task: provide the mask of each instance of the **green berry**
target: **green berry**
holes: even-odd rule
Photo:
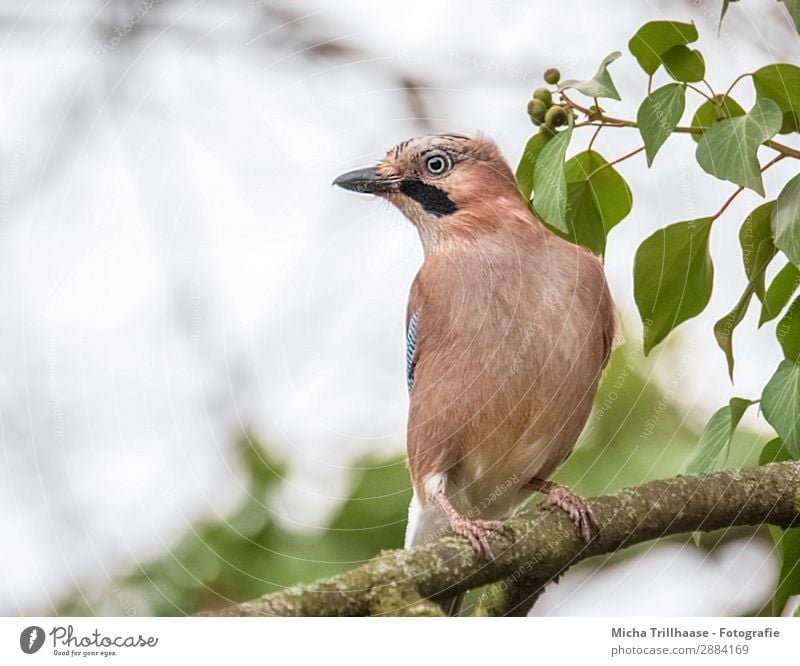
[[[544,121],[546,126],[553,128],[566,124],[568,120],[567,112],[560,106],[554,105],[547,110]]]
[[[537,99],[542,101],[548,108],[552,103],[552,97],[550,91],[545,88],[537,88],[533,93],[533,99]]]
[[[556,68],[552,67],[545,70],[543,77],[544,81],[549,84],[555,85],[559,82],[560,78],[560,71]]]
[[[533,123],[537,125],[541,124],[544,120],[547,110],[545,103],[538,99],[533,99],[528,102],[527,109],[529,115]]]

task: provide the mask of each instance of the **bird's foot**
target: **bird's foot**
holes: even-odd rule
[[[534,479],[528,485],[533,489],[546,495],[546,499],[541,508],[545,510],[551,510],[557,508],[565,512],[576,526],[584,541],[588,543],[597,535],[598,525],[591,507],[582,497],[574,493],[565,486],[553,482]]]
[[[436,500],[444,511],[455,534],[467,538],[474,552],[488,560],[494,559],[494,555],[489,542],[489,536],[493,534],[507,534],[510,528],[502,521],[470,518],[461,514],[454,508],[445,494],[441,492],[436,495]]]
[[[452,528],[455,533],[468,539],[469,542],[475,552],[488,560],[494,559],[494,554],[489,543],[488,537],[494,533],[503,533],[507,529],[503,521],[495,520],[471,519],[457,513],[457,517],[450,518],[450,523]]]

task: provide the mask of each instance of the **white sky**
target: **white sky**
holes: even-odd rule
[[[607,52],[624,51],[610,69],[625,102],[606,107],[616,115],[633,118],[646,81],[625,45],[641,22],[659,18],[696,21],[711,80],[721,91],[744,69],[773,61],[800,61],[799,41],[773,0],[750,0],[732,6],[719,38],[715,35],[719,2],[397,2],[195,2],[162,0],[114,46],[111,32],[139,9],[139,2],[6,2],[0,10],[0,256],[0,409],[0,521],[6,534],[0,566],[0,612],[17,613],[44,607],[73,582],[104,578],[130,561],[156,555],[200,515],[229,510],[242,490],[228,457],[232,439],[245,426],[290,462],[288,484],[273,507],[283,522],[298,529],[320,528],[347,489],[348,465],[365,452],[399,453],[403,450],[406,398],[403,377],[403,325],[406,292],[422,256],[413,230],[388,206],[330,188],[332,178],[345,169],[371,162],[393,144],[423,130],[399,84],[404,76],[419,81],[426,122],[431,130],[480,131],[496,139],[514,166],[531,128],[524,105],[546,66],[557,65],[567,77],[589,78]],[[737,382],[732,390],[710,326],[735,303],[745,281],[736,245],[739,222],[761,199],[746,192],[713,230],[712,247],[717,273],[714,296],[705,314],[681,327],[679,337],[692,359],[678,400],[704,418],[734,394],[755,397],[779,360],[771,326],[754,335],[755,308],[736,332]],[[631,335],[639,335],[631,281],[633,251],[658,226],[714,212],[734,187],[704,175],[685,148],[689,137],[675,136],[660,152],[651,171],[632,160],[619,167],[634,191],[634,212],[611,235],[607,268],[615,297]],[[609,160],[641,144],[635,131],[605,131],[595,145]],[[765,184],[771,197],[794,164],[768,171]],[[313,44],[348,50],[341,55],[311,57]],[[734,607],[730,590],[708,614]],[[745,82],[737,99],[749,108],[753,91]],[[677,371],[672,363],[658,364],[661,382]]]

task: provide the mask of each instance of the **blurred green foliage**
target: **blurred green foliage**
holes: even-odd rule
[[[195,524],[159,558],[146,562],[104,584],[82,585],[56,606],[58,615],[181,615],[222,606],[344,571],[374,556],[381,549],[402,547],[407,508],[412,493],[404,460],[372,458],[354,466],[351,497],[344,502],[325,531],[311,534],[289,531],[275,521],[268,502],[284,479],[285,465],[270,458],[266,447],[244,437],[237,448],[246,489],[238,509],[223,519],[211,516]],[[651,479],[675,475],[683,470],[702,429],[701,419],[686,419],[686,405],[677,405],[682,379],[681,365],[668,358],[672,347],[666,346],[660,362],[674,369],[657,384],[650,378],[659,359],[644,360],[639,349],[626,345],[615,351],[598,395],[595,411],[577,449],[555,477],[585,495],[606,493]],[[742,428],[735,436],[727,466],[736,467],[755,460],[764,441]]]

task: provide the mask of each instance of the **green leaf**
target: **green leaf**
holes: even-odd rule
[[[779,615],[785,606],[789,596],[800,593],[800,528],[784,530],[770,525],[769,530],[777,548],[781,561],[781,568],[777,587],[773,597],[772,605],[773,614]],[[764,446],[759,456],[759,466],[775,462],[782,462],[793,459],[791,455],[784,445],[780,438],[775,438]],[[791,565],[792,561],[796,565]]]
[[[572,133],[572,120],[570,120],[568,128],[558,134],[548,141],[540,153],[534,175],[534,198],[533,203],[535,212],[548,224],[561,231],[568,232],[566,217],[567,199],[567,186],[565,174],[565,157]]]
[[[775,135],[780,127],[781,117],[780,110],[775,103],[767,99],[759,99],[750,111],[743,116],[730,118],[715,124],[704,133],[698,143],[696,154],[697,161],[706,172],[717,177],[754,190],[763,196],[764,190],[760,167],[757,157],[757,150],[762,143]]]
[[[732,344],[733,332],[743,319],[754,293],[763,301],[765,296],[765,270],[777,252],[772,240],[771,217],[775,202],[771,201],[759,206],[748,215],[740,228],[739,237],[745,271],[748,279],[748,284],[733,309],[714,324],[713,331],[718,344],[725,354],[730,379],[733,380],[734,361]]]
[[[707,101],[698,108],[691,122],[691,126],[706,129],[721,120],[728,118],[745,115],[745,110],[732,98],[718,93],[713,99],[713,101]],[[692,138],[697,143],[700,139],[701,135],[697,134],[691,134]]]
[[[795,460],[800,459],[800,364],[790,360],[783,360],[764,388],[761,397],[761,407],[765,418],[774,429],[783,442],[786,448]]]
[[[767,266],[776,254],[776,249],[772,241],[771,216],[775,202],[771,201],[759,206],[748,215],[740,228],[739,237],[745,270],[748,280],[748,284],[733,309],[714,324],[713,331],[718,344],[725,354],[730,379],[733,380],[734,361],[732,344],[733,332],[745,316],[753,294],[763,301],[765,289],[765,274]]]
[[[758,99],[768,98],[775,102],[779,107],[783,115],[780,133],[786,133],[800,131],[800,67],[795,65],[782,63],[769,65],[762,68],[753,73],[753,81]]]
[[[710,473],[721,470],[728,456],[730,444],[733,434],[745,411],[754,401],[737,397],[731,399],[729,404],[714,413],[705,428],[695,449],[694,455],[688,464],[686,471],[690,474]]]
[[[791,456],[784,446],[780,438],[775,438],[766,443],[759,456],[758,464],[763,465],[774,462],[784,462],[792,459]]]
[[[777,0],[783,3],[786,9],[793,21],[797,32],[800,33],[800,0]]]
[[[800,297],[792,303],[786,314],[777,325],[776,332],[776,336],[783,351],[785,358],[800,364]]]
[[[693,24],[667,21],[653,21],[643,25],[630,40],[628,45],[630,51],[644,71],[649,75],[653,74],[663,62],[662,55],[674,47],[688,44],[697,40],[698,36],[697,30]]]
[[[598,152],[586,151],[573,156],[565,165],[565,173],[567,184],[567,209],[566,216],[569,227],[568,239],[586,247],[599,256],[604,254],[607,233],[630,212],[632,205],[631,191],[624,179]]]
[[[594,77],[591,79],[583,81],[575,80],[568,80],[560,83],[558,90],[574,89],[589,97],[598,97],[609,98],[617,100],[621,99],[617,90],[607,70],[608,65],[621,56],[621,52],[615,51],[607,56],[601,63]]]
[[[678,222],[659,230],[646,239],[637,250],[634,262],[634,296],[644,327],[644,353],[647,354],[679,324],[699,314],[706,306],[710,297],[713,283],[713,265],[707,249],[712,218],[708,217],[695,220]]]
[[[740,324],[744,317],[754,292],[755,279],[749,281],[743,293],[732,310],[714,324],[713,330],[716,341],[726,356],[729,378],[733,381],[734,360],[732,344],[733,332],[736,327]]]
[[[534,134],[527,142],[516,171],[516,179],[520,190],[527,199],[530,199],[533,191],[535,167],[538,158],[542,150],[546,144],[553,135],[548,131]]]
[[[791,179],[784,187],[778,196],[772,216],[772,226],[776,247],[782,251],[796,266],[800,267],[800,173]]]
[[[739,232],[739,238],[745,272],[748,280],[754,280],[754,292],[762,302],[765,294],[765,277],[767,267],[776,254],[776,248],[773,241],[771,222],[775,201],[770,201],[759,206],[750,213],[744,221]]]
[[[791,528],[785,530],[771,526],[770,530],[776,545],[776,549],[780,555],[781,565],[778,582],[773,598],[772,607],[773,614],[777,616],[781,614],[790,596],[800,594],[800,528]]]
[[[685,108],[685,88],[676,82],[659,88],[646,97],[639,108],[637,115],[637,122],[645,147],[648,166],[652,165],[655,155],[679,122]]]
[[[786,305],[794,292],[800,287],[800,270],[793,263],[788,263],[783,267],[773,279],[765,295],[759,322],[759,327],[765,323],[777,317]]]
[[[697,82],[702,80],[705,75],[705,65],[703,57],[699,51],[690,49],[683,45],[676,45],[661,55],[667,73],[675,80],[681,82]]]
[[[800,528],[793,528],[784,530],[770,525],[770,532],[781,560],[781,569],[777,586],[772,601],[772,610],[774,615],[780,615],[790,595],[800,594]],[[782,442],[780,438],[775,438],[764,446],[759,457],[759,466],[774,462],[784,462],[793,458]]]
[[[721,27],[722,22],[726,14],[730,4],[734,2],[738,2],[738,0],[723,0],[720,17],[719,22],[719,27]]]

